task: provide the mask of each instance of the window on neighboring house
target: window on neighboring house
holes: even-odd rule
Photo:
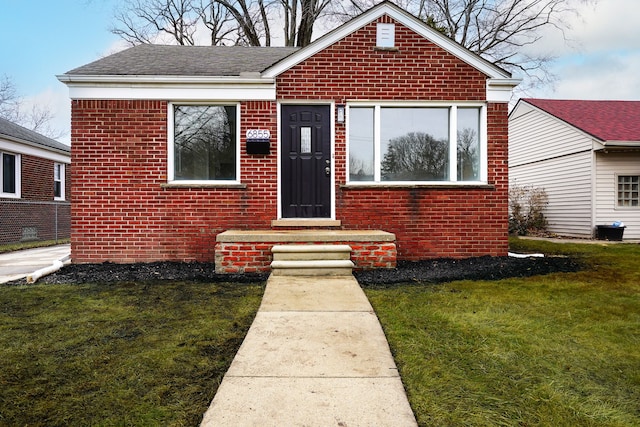
[[[2,190],[0,196],[3,197],[20,198],[20,186],[21,188],[20,179],[20,156],[17,154],[8,153],[4,152],[0,152],[1,158],[1,166],[0,164],[1,172],[0,174],[1,178],[1,188]]]
[[[617,206],[620,207],[636,207],[640,206],[640,190],[639,192],[640,179],[640,175],[618,175]]]
[[[483,106],[420,106],[362,105],[353,104],[348,111],[348,123],[349,181],[374,183],[475,182],[486,180],[484,152],[485,148]]]
[[[64,164],[56,163],[54,165],[54,200],[65,200],[65,169]]]
[[[192,182],[239,181],[239,160],[238,115],[239,109],[237,105],[173,105],[172,114],[173,130],[169,150],[169,158],[170,164],[169,181]]]

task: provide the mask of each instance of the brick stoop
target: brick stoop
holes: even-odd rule
[[[397,254],[394,234],[378,230],[229,230],[216,236],[215,259],[216,273],[248,273],[273,271],[273,274],[289,274],[298,267],[309,275],[330,273],[327,269],[333,270],[330,274],[351,274],[352,269],[362,270],[380,268],[395,268]]]

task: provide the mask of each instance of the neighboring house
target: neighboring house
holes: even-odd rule
[[[4,119],[0,118],[0,244],[39,240],[56,240],[70,237],[70,147]]]
[[[561,235],[591,238],[597,225],[609,225],[621,220],[626,226],[623,238],[640,239],[640,101],[596,101],[572,100],[521,99],[516,105],[509,117],[509,166],[511,183],[534,186],[545,190],[549,198],[549,204],[545,211],[549,224],[548,230]]]
[[[394,233],[398,259],[506,255],[508,249],[507,198],[508,101],[519,80],[446,37],[391,3],[382,3],[303,48],[247,47],[203,47],[140,45],[57,76],[69,87],[72,104],[72,139],[74,168],[72,256],[75,262],[177,260],[210,260],[223,256],[220,235],[228,230],[377,230]],[[268,259],[267,244],[260,244],[251,258]]]

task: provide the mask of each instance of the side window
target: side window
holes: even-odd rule
[[[1,160],[0,167],[1,191],[0,196],[4,197],[19,198],[20,196],[20,156],[16,154],[0,152]]]
[[[617,207],[640,207],[640,176],[636,175],[618,175],[617,202]]]
[[[235,105],[173,105],[173,136],[169,152],[171,153],[173,166],[170,171],[169,181],[194,182],[237,181],[239,177],[238,153],[239,141],[237,128],[238,124],[238,112],[239,108]]]
[[[56,163],[54,165],[54,200],[64,200],[65,198],[64,189],[65,191],[65,168],[64,164]]]

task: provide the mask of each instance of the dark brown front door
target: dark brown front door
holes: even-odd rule
[[[318,105],[305,106],[299,105],[283,105],[281,110],[282,152],[281,173],[282,181],[281,186],[282,218],[329,218],[331,214],[331,173],[330,132],[330,106]]]

